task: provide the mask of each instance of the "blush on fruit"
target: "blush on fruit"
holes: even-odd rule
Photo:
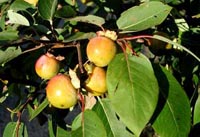
[[[96,36],[98,37],[95,37],[91,39],[90,40],[87,45],[87,49],[86,50],[87,56],[89,60],[89,61],[93,62],[96,66],[103,67],[107,66],[114,57],[116,53],[116,45],[114,41],[106,37],[100,36]]]
[[[86,90],[90,92],[95,96],[98,96],[103,94],[107,91],[106,80],[106,72],[103,68],[99,67],[94,67],[94,68],[91,74],[89,74],[89,78],[86,80],[85,85]]]
[[[46,88],[46,92],[47,98],[51,105],[52,105],[57,108],[64,109],[70,108],[70,107],[74,106],[77,102],[77,92],[75,88],[73,86],[69,77],[69,76],[62,74],[58,74],[49,80]]]
[[[51,57],[46,54],[44,55],[43,55],[36,61],[35,66],[35,70],[38,76],[39,76],[44,79],[49,79],[54,76],[58,73],[60,68],[59,61],[57,60],[53,57]]]

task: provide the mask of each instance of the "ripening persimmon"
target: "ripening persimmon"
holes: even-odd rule
[[[94,67],[92,72],[93,73],[89,74],[89,76],[85,83],[85,87],[87,91],[92,93],[94,96],[98,96],[103,94],[107,91],[106,80],[106,72],[103,68],[99,67],[95,66],[97,67]]]
[[[70,108],[70,107],[74,106],[77,102],[77,92],[75,88],[73,86],[69,77],[69,76],[63,74],[59,74],[53,77],[49,80],[46,88],[46,92],[47,98],[51,105],[52,105],[57,108],[64,109]]]
[[[41,56],[40,56],[37,60],[35,64],[35,70],[38,76],[39,76],[44,79],[49,79],[54,76],[58,73],[60,68],[59,61],[52,56],[47,55],[49,54],[45,54]]]
[[[87,56],[89,60],[89,61],[93,62],[96,66],[100,67],[104,67],[107,66],[114,57],[116,53],[116,45],[114,41],[106,37],[100,36],[96,36],[98,37],[95,37],[89,40],[89,42],[88,42],[86,50]]]

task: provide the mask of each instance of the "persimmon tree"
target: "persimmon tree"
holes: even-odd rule
[[[0,106],[9,111],[12,119],[4,128],[3,136],[28,137],[27,125],[20,120],[25,110],[28,111],[29,121],[42,118],[40,116],[46,117],[45,122],[48,122],[48,136],[53,137],[71,136],[76,137],[131,137],[142,136],[181,137],[194,136],[200,120],[200,100],[198,94],[200,82],[199,74],[200,51],[199,46],[200,26],[200,2],[196,0],[191,1],[169,0],[137,0],[133,1],[119,0],[96,0],[92,1],[84,0],[38,0],[0,0],[0,6],[0,82]],[[10,108],[5,102],[14,96],[19,101]],[[67,123],[64,118],[69,116],[73,123]],[[74,110],[80,110],[80,114],[74,115]]]

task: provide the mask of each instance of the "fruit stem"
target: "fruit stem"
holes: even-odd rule
[[[19,130],[21,123],[21,116],[23,111],[30,101],[31,101],[34,99],[31,97],[30,96],[22,106],[18,112],[17,113],[18,121],[17,119],[16,133],[16,137],[19,137]]]
[[[181,45],[166,38],[162,36],[158,35],[152,35],[154,36],[150,35],[140,35],[136,36],[125,37],[118,39],[118,41],[129,40],[133,40],[143,38],[157,39],[163,41],[167,43],[169,43],[173,45],[175,45],[191,55],[192,56],[197,60],[200,62],[200,58],[198,57],[188,49]]]
[[[155,38],[151,35],[140,35],[136,36],[132,36],[120,38],[118,39],[119,41],[126,40],[132,40],[144,38]]]
[[[81,118],[82,116],[81,121],[82,129],[83,137],[84,137],[84,127],[85,129],[84,124],[84,116],[85,104],[85,100],[84,96],[81,92],[79,88],[78,90],[78,94],[80,98],[81,104],[81,109],[82,113]]]
[[[85,73],[84,72],[82,60],[81,50],[80,47],[80,43],[78,43],[75,45],[77,49],[78,57],[79,66],[81,74]]]

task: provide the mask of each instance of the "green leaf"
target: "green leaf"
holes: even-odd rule
[[[120,30],[122,30],[121,34],[122,33],[124,33],[132,31],[139,31],[147,29],[154,26],[158,25],[164,21],[164,20],[170,12],[172,8],[169,6],[160,2],[156,1],[150,1],[152,2],[147,2],[142,4],[138,6],[135,6],[129,9],[122,13],[120,17],[117,21],[117,25]]]
[[[170,72],[165,69],[158,66],[154,66],[155,74],[159,83],[160,91],[160,96],[157,109],[154,116],[154,120],[153,127],[158,134],[162,137],[187,137],[189,133],[191,125],[191,118],[190,103],[188,98],[184,91],[180,85]]]
[[[19,48],[15,47],[9,47],[5,50],[0,50],[0,64],[3,64],[13,59],[18,56],[22,53],[21,48],[17,47]]]
[[[20,124],[19,126],[17,122],[9,122],[6,126],[3,133],[3,137],[16,137],[17,136],[17,132],[18,132],[18,137],[28,137],[28,135],[26,127],[24,123],[20,123]],[[17,131],[18,125],[19,127],[18,131]]]
[[[193,122],[194,126],[195,124],[200,123],[200,96],[199,94],[195,104],[194,111]]]
[[[3,41],[10,41],[15,40],[19,38],[18,33],[18,31],[13,31],[15,30],[11,31],[4,31],[0,32],[0,42]]]
[[[69,21],[73,21],[82,22],[93,24],[98,26],[102,26],[105,22],[104,18],[99,17],[94,15],[89,15],[85,16],[77,16],[73,18],[68,19]]]
[[[84,137],[107,137],[106,131],[104,126],[100,118],[94,111],[90,110],[85,110],[84,115],[84,127],[81,126],[82,117],[82,113],[76,117],[74,121],[73,120],[72,129],[72,136],[75,137],[78,135],[80,135],[84,134]]]
[[[75,16],[76,15],[76,11],[70,6],[66,5],[68,6],[64,6],[56,12],[56,17],[66,18]]]
[[[35,110],[31,115],[29,121],[30,121],[36,117],[40,112],[44,110],[49,103],[47,98],[45,98],[45,100],[39,105],[37,109],[35,109]]]
[[[118,119],[115,113],[115,112],[112,107],[109,99],[104,99],[100,100],[99,98],[99,102],[95,105],[93,109],[101,119],[105,127],[107,132],[107,136],[110,137],[134,137],[134,135],[130,133],[126,130],[126,126],[119,120]]]
[[[57,127],[56,137],[70,137],[71,135],[71,133],[65,130],[58,126]]]
[[[49,130],[48,134],[49,132],[49,137],[55,137],[53,126],[52,117],[51,115],[48,119],[48,132]]]
[[[1,4],[5,2],[11,1],[9,0],[1,0],[0,3]]]
[[[95,36],[96,34],[92,32],[86,33],[82,32],[78,32],[64,39],[63,42],[70,42],[80,40],[89,39]]]
[[[51,22],[54,16],[55,11],[57,6],[58,0],[39,0],[38,4],[38,8],[39,12],[43,19],[44,18],[45,20],[49,20]]]
[[[3,30],[5,29],[6,23],[6,14],[4,14],[0,16],[0,29]],[[1,32],[0,31],[0,33],[1,33]]]
[[[28,26],[30,26],[30,24],[28,20],[22,15],[18,13],[13,11],[14,10],[8,10],[9,23],[18,24]]]
[[[29,8],[34,8],[34,6],[32,6],[32,5],[28,3],[23,0],[15,0],[10,6],[10,10],[12,10],[16,12],[21,10],[25,10]]]
[[[158,84],[156,79],[154,75],[153,69],[149,60],[145,56],[141,54],[138,56],[126,55],[122,54],[118,54],[111,62],[108,66],[107,75],[107,81],[108,93],[113,107],[115,111],[120,118],[123,123],[138,137],[145,126],[149,121],[155,110],[158,98]]]

